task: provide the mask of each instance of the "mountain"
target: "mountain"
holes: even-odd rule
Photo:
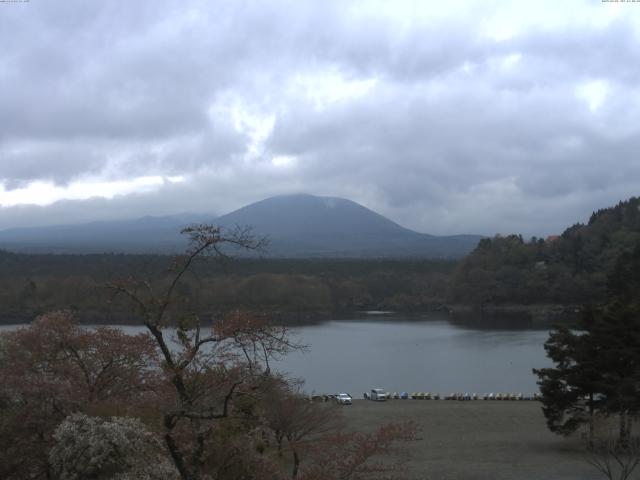
[[[178,232],[182,227],[195,223],[215,223],[226,228],[238,226],[251,226],[256,236],[267,236],[270,244],[265,255],[271,257],[335,257],[340,258],[395,257],[448,258],[462,257],[474,249],[481,237],[475,235],[435,236],[416,232],[405,228],[355,202],[341,198],[306,195],[290,195],[269,198],[249,205],[215,219],[202,215],[185,214],[168,217],[146,217],[136,220],[97,222],[87,224],[13,229],[0,231],[0,248],[25,252],[83,253],[96,252],[146,252],[155,253],[180,251],[185,245]]]
[[[99,221],[83,224],[59,225],[39,227],[17,228],[0,231],[0,248],[17,252],[34,253],[92,253],[115,252],[138,253],[157,253],[176,252],[182,250],[186,244],[179,231],[187,225],[215,221],[213,216],[186,214],[168,216],[146,216],[139,219],[111,221]]]
[[[299,194],[273,197],[246,206],[217,219],[216,223],[225,227],[232,227],[236,225],[251,225],[258,236],[268,236],[270,243],[268,251],[270,256],[285,257],[461,257],[473,250],[482,236],[472,235],[436,236],[419,233],[403,227],[381,215],[349,199]]]

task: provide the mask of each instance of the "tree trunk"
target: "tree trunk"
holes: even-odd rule
[[[292,449],[294,465],[293,464],[292,478],[296,478],[299,470],[300,460],[300,459],[297,453],[297,452],[296,448]]]
[[[625,410],[622,410],[619,415],[619,440],[620,444],[624,449],[628,445],[629,439],[628,422],[627,418],[629,413]]]
[[[173,416],[165,415],[164,422],[166,430],[164,437],[168,450],[175,466],[182,480],[195,480],[194,476],[190,474],[185,464],[183,455],[181,453],[171,433],[174,426]]]
[[[589,424],[588,447],[593,449],[594,431],[594,408],[593,404],[594,400],[592,392],[589,395]]]
[[[278,456],[281,457],[282,457],[282,448],[284,436],[282,433],[278,432],[276,434],[276,438],[278,446],[277,451],[278,449]]]

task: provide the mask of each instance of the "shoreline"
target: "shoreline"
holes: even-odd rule
[[[257,313],[269,316],[278,323],[286,326],[319,324],[327,321],[357,319],[387,319],[400,316],[417,318],[437,314],[444,316],[451,322],[472,327],[477,326],[515,328],[530,327],[535,328],[550,327],[557,323],[571,323],[577,318],[581,310],[581,306],[571,305],[539,304],[524,305],[512,304],[479,306],[466,304],[443,304],[425,306],[420,309],[394,309],[390,306],[379,306],[363,307],[357,310],[263,311]],[[140,325],[142,321],[129,314],[116,312],[78,311],[82,324],[107,325]],[[43,312],[10,311],[0,314],[0,325],[28,324]],[[203,315],[204,322],[212,320],[215,316],[211,313]]]

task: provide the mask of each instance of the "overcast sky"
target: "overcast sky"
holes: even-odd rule
[[[588,1],[355,1],[140,1],[33,0],[0,4],[0,228],[191,212],[221,214],[269,196],[301,192],[350,198],[418,231],[435,234],[458,233],[548,235],[589,217],[590,212],[640,193],[640,3]]]

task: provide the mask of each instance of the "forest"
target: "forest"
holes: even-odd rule
[[[180,287],[205,312],[222,312],[235,308],[244,308],[282,316],[286,320],[322,318],[329,315],[368,309],[425,310],[442,306],[448,295],[448,282],[457,263],[446,260],[427,260],[285,259],[236,259],[223,261],[199,259]],[[157,255],[131,255],[115,254],[93,255],[31,255],[0,252],[0,290],[1,318],[6,323],[29,320],[40,313],[65,307],[81,313],[92,322],[125,323],[130,314],[122,304],[111,299],[109,291],[103,287],[113,279],[136,275],[161,284],[169,257]]]
[[[511,303],[522,304],[572,304],[577,305],[602,302],[606,292],[606,279],[621,254],[631,251],[640,241],[640,199],[632,198],[613,207],[599,210],[593,213],[586,225],[576,224],[568,228],[560,235],[542,239],[532,238],[526,241],[519,235],[498,236],[480,241],[479,246],[456,267],[451,283],[450,301],[486,305]]]

